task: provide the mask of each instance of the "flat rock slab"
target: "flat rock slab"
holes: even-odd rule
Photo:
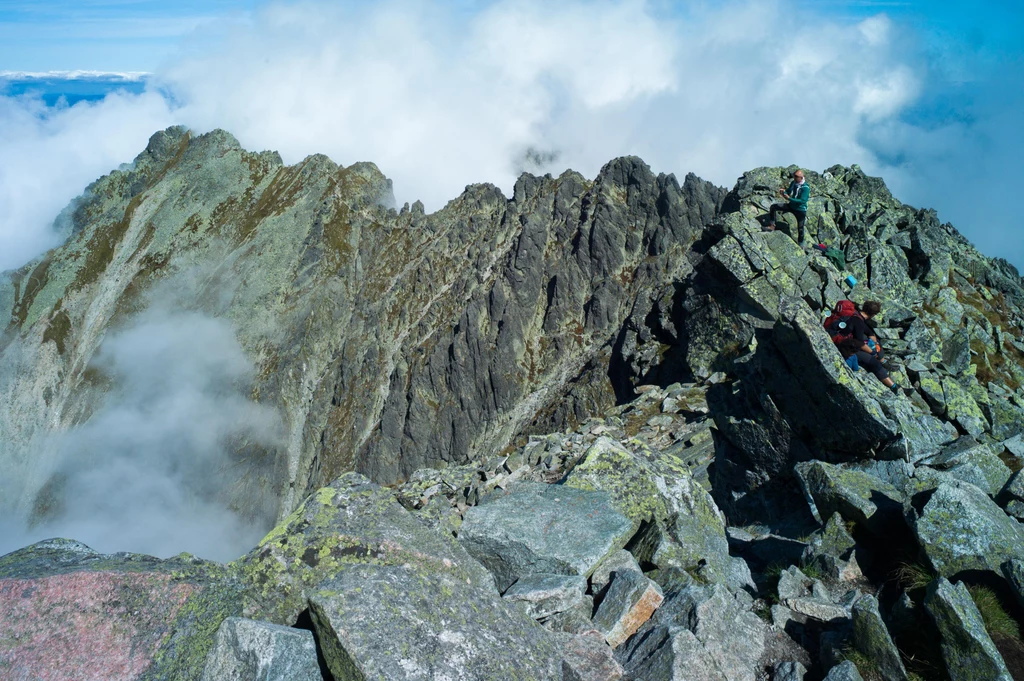
[[[512,604],[504,601],[490,590],[458,580],[449,572],[402,566],[355,565],[348,567],[310,596],[310,611],[327,664],[336,679],[358,679],[362,681],[488,681],[500,679],[524,681],[559,677],[561,660],[556,638]]]
[[[875,531],[882,532],[887,524],[902,512],[903,495],[898,489],[886,482],[865,472],[819,461],[810,461],[797,464],[794,469],[803,488],[813,515],[821,522],[825,522],[835,513],[840,513],[845,519],[854,520]]]
[[[633,522],[613,508],[606,493],[538,483],[521,483],[511,487],[507,493],[496,496],[467,511],[457,539],[467,551],[491,572],[500,591],[504,591],[523,575],[545,573],[589,576],[605,557],[624,546],[631,536],[634,528]]]
[[[323,681],[318,664],[316,646],[312,633],[308,631],[240,618],[232,617],[224,620],[217,632],[214,645],[208,656],[201,681]]]
[[[986,630],[981,616],[969,592],[962,582],[954,585],[944,578],[940,578],[931,584],[925,599],[925,607],[933,619],[942,637],[941,646],[948,673],[952,681],[978,681],[982,679],[993,681],[1013,681],[1001,656]]]
[[[255,593],[252,607],[284,620],[307,603],[325,660],[336,679],[418,681],[557,678],[561,663],[557,639],[514,604],[501,600],[490,574],[453,539],[424,526],[396,501],[392,493],[356,473],[348,473],[312,495],[237,566]]]
[[[640,573],[628,570],[616,574],[594,617],[595,627],[603,633],[610,646],[614,648],[620,645],[636,632],[651,616],[665,599],[662,590],[657,584]]]
[[[530,616],[538,620],[547,618],[557,613],[586,608],[586,615],[589,619],[593,601],[586,595],[587,579],[577,575],[536,574],[526,576],[518,581],[502,595],[505,600],[523,605]]]
[[[242,599],[223,566],[184,555],[168,560],[137,554],[100,554],[80,542],[54,538],[0,557],[0,678],[52,681],[162,679],[199,678],[215,633],[225,616],[241,612]]]
[[[623,677],[623,670],[613,657],[612,651],[601,633],[595,630],[590,630],[568,638],[562,647],[563,661],[561,681],[617,681]]]
[[[985,570],[999,573],[1004,562],[1015,559],[1024,559],[1024,531],[1019,523],[1011,518],[982,490],[966,482],[941,483],[926,503],[915,525],[916,533],[928,559],[938,574],[948,578],[970,570]]]

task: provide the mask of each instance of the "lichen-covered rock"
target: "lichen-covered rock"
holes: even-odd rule
[[[492,573],[500,591],[504,591],[523,575],[545,573],[589,576],[601,561],[611,553],[622,548],[634,533],[634,523],[610,506],[608,495],[602,492],[588,491],[566,486],[534,483],[519,483],[467,511],[458,536],[459,543]]]
[[[204,667],[201,681],[322,681],[317,655],[315,640],[309,631],[240,618],[232,617],[224,620],[217,632],[215,640]]]
[[[798,412],[795,404],[784,412],[793,422],[808,429],[823,446],[839,451],[861,453],[896,439],[899,434],[898,426],[884,412],[881,400],[883,396],[870,381],[862,381],[860,376],[851,374],[831,339],[807,307],[794,300],[785,300],[780,311],[780,319],[775,325],[773,338],[792,374],[792,379],[812,396]]]
[[[167,560],[136,554],[101,554],[80,543],[59,538],[38,543],[0,558],[0,655],[0,666],[6,679],[49,679],[55,681],[87,678],[148,681],[199,680],[218,627],[226,617],[242,613],[241,589],[221,565],[200,560],[186,554]]]
[[[660,567],[694,568],[703,564],[707,578],[717,581],[733,580],[733,559],[729,556],[724,517],[707,491],[696,482],[682,459],[665,452],[647,452],[647,457],[633,452],[608,438],[603,437],[598,439],[568,477],[565,486],[588,490],[601,490],[609,495],[616,509],[631,519],[638,530],[643,525],[649,527],[648,536],[639,542],[634,550],[642,560],[651,562]]]
[[[556,638],[512,604],[499,599],[490,586],[483,586],[436,559],[436,567],[429,564],[430,557],[406,556],[420,565],[379,564],[374,561],[349,565],[319,585],[309,598],[310,611],[325,660],[335,678],[383,681],[428,681],[439,678],[456,678],[478,681],[557,679],[561,669],[561,657]]]
[[[971,484],[960,482],[939,484],[925,505],[915,524],[917,537],[931,565],[939,575],[952,578],[966,571],[984,570],[998,573],[1004,561],[1024,558],[1024,532],[1019,523],[1008,516],[981,490]]]
[[[879,611],[877,599],[871,595],[864,595],[852,607],[853,631],[853,639],[855,647],[875,664],[882,677],[894,681],[907,681],[908,676],[899,652]]]
[[[1015,403],[1008,399],[994,399],[987,409],[992,424],[991,435],[998,440],[1010,438],[1011,447],[1015,441],[1017,451],[1024,450],[1024,445],[1022,445],[1019,436],[1024,430],[1024,405],[1019,400]],[[1015,454],[1019,456],[1024,456],[1024,454]],[[1024,369],[1019,370],[1024,374]],[[1016,441],[1012,439],[1018,437]]]
[[[856,666],[851,662],[847,660],[831,668],[823,681],[864,681]]]
[[[326,660],[336,678],[391,679],[428,679],[447,674],[469,679],[532,679],[553,677],[561,665],[554,636],[497,593],[491,576],[452,538],[424,527],[386,491],[357,473],[348,473],[312,496],[233,567],[250,588],[249,614],[281,623],[290,623],[308,606]]]
[[[490,575],[451,538],[427,529],[397,502],[391,493],[358,474],[350,472],[307,498],[303,504],[264,538],[258,546],[231,566],[248,588],[247,616],[287,625],[292,624],[307,606],[307,600],[324,582],[355,566],[404,569],[413,574],[434,573],[482,592],[490,591],[497,600]]]
[[[924,398],[931,407],[933,411],[937,415],[942,416],[946,414],[946,408],[945,395],[942,385],[941,378],[929,372],[925,372],[920,375],[919,380],[920,391]]]
[[[641,574],[631,571],[624,571],[615,575],[594,616],[594,626],[603,633],[611,648],[617,648],[638,630],[651,616],[664,600],[662,589],[654,582]]]
[[[558,613],[569,611],[583,611],[588,619],[591,615],[593,603],[591,597],[586,595],[587,579],[577,575],[531,574],[521,578],[501,595],[510,602],[521,604],[533,619],[542,620]]]
[[[643,572],[633,555],[629,551],[619,550],[610,555],[599,564],[591,576],[590,583],[593,592],[598,595],[608,586],[612,578],[617,574],[624,572],[633,572],[642,574]]]
[[[952,681],[976,681],[982,679],[994,681],[1013,681],[999,652],[986,631],[983,620],[966,587],[962,582],[954,585],[944,578],[940,578],[932,583],[925,598],[925,606],[938,628],[942,638],[941,646],[947,670]]]
[[[722,585],[704,586],[690,585],[667,594],[665,603],[635,635],[616,651],[616,657],[626,670],[628,678],[685,680],[690,679],[713,679],[717,681],[754,681],[757,677],[762,656],[765,652],[767,625],[750,610],[751,599],[743,593],[734,594]]]
[[[848,531],[840,513],[834,513],[826,522],[824,527],[814,532],[801,555],[800,561],[803,566],[813,566],[829,577],[836,580],[849,580],[856,579],[860,571],[853,553],[856,543]]]
[[[942,381],[945,398],[946,408],[949,418],[957,423],[974,438],[980,438],[990,427],[982,411],[968,391],[963,388],[954,378],[947,378]]]
[[[895,487],[865,472],[817,461],[796,464],[795,472],[802,485],[813,515],[821,522],[828,521],[835,512],[876,532],[883,532],[886,524],[898,519],[903,507],[904,495]]]
[[[561,681],[617,681],[623,677],[623,670],[613,657],[613,652],[600,632],[593,629],[568,638],[562,645],[563,664]]]
[[[983,489],[991,496],[995,497],[1004,488],[1013,473],[999,458],[990,445],[980,443],[968,436],[964,436],[944,448],[937,454],[922,461],[923,464],[948,471],[956,477],[969,481]],[[977,473],[966,473],[969,469]],[[977,479],[976,483],[972,478]]]

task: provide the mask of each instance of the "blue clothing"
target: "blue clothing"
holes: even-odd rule
[[[806,213],[809,199],[809,186],[806,181],[802,184],[798,184],[796,180],[793,180],[785,193],[789,200],[788,207],[793,210]]]

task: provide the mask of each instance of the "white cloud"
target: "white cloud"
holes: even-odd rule
[[[274,509],[267,491],[251,484],[243,493],[250,508],[244,516],[226,508],[229,489],[245,480],[248,467],[230,452],[239,445],[272,451],[281,444],[283,431],[280,417],[270,408],[249,401],[247,393],[251,378],[251,364],[228,322],[187,308],[198,285],[194,272],[186,272],[152,292],[150,306],[131,326],[107,337],[91,365],[109,379],[111,387],[91,419],[64,432],[41,436],[32,444],[30,458],[0,451],[0,474],[9,491],[27,486],[30,499],[43,484],[49,485],[42,505],[51,509],[41,517],[32,517],[32,509],[17,506],[13,498],[0,499],[0,555],[28,543],[55,536],[73,537],[102,552],[131,551],[167,557],[185,550],[207,558],[230,561],[252,548],[269,528],[270,519],[260,508]],[[0,382],[17,377],[0,370]]]
[[[134,157],[143,150],[150,135],[174,121],[167,102],[155,92],[141,95],[113,94],[96,104],[84,102],[57,110],[48,110],[38,99],[0,97],[0,271],[18,267],[45,250],[58,244],[59,236],[49,227],[57,213],[92,181]]]
[[[7,80],[77,80],[111,82],[141,82],[151,75],[149,72],[141,71],[113,72],[106,71],[84,70],[58,71],[31,72],[27,71],[0,71],[0,81]]]
[[[471,182],[490,181],[510,191],[526,148],[558,152],[550,171],[572,167],[592,176],[610,157],[633,152],[660,171],[693,172],[727,185],[743,170],[756,165],[796,162],[814,167],[872,160],[858,140],[864,122],[894,116],[916,96],[913,72],[893,51],[885,18],[848,26],[811,18],[798,31],[785,4],[735,3],[694,13],[688,20],[663,17],[639,1],[544,4],[527,0],[496,3],[467,18],[420,4],[392,3],[381,9],[361,11],[314,3],[271,7],[214,44],[169,68],[162,76],[183,104],[177,114],[195,128],[227,127],[249,147],[278,149],[289,162],[320,151],[343,163],[372,159],[394,180],[400,200],[422,199],[435,209]]]
[[[252,149],[278,149],[289,163],[313,153],[325,153],[340,163],[374,160],[393,181],[399,201],[422,200],[436,210],[470,183],[492,181],[508,192],[521,169],[558,172],[569,166],[591,176],[612,156],[637,153],[660,172],[694,173],[727,186],[744,170],[759,165],[798,163],[818,170],[836,163],[858,163],[905,187],[915,180],[897,177],[907,169],[888,167],[870,143],[921,95],[923,65],[904,54],[891,21],[882,15],[857,23],[837,23],[781,2],[732,2],[714,6],[694,5],[686,15],[665,15],[640,0],[546,3],[535,0],[504,0],[467,13],[432,4],[396,0],[376,7],[313,2],[269,4],[254,15],[228,20],[190,38],[180,56],[155,76],[176,103],[171,112],[157,94],[112,97],[98,106],[81,105],[42,117],[27,102],[0,98],[0,210],[11,217],[2,228],[0,268],[14,266],[55,240],[42,226],[90,180],[141,151],[148,134],[174,120],[203,131],[222,126]],[[539,165],[523,161],[529,149],[555,160]],[[942,194],[922,193],[941,207]]]

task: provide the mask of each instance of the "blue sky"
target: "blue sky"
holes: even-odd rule
[[[182,37],[214,20],[251,11],[257,4],[251,0],[186,0],[171,2],[152,0],[0,0],[0,70],[27,71],[71,70],[152,71],[175,49]]]
[[[637,153],[657,171],[696,174],[728,187],[742,171],[760,165],[801,164],[816,170],[855,163],[884,178],[897,197],[912,205],[935,208],[989,255],[1002,255],[1024,270],[1024,244],[1011,200],[1024,184],[1024,125],[1024,2],[797,0],[563,0],[342,1],[186,0],[170,3],[151,0],[0,0],[0,71],[154,71],[153,87],[134,85],[126,93],[98,102],[105,85],[68,87],[65,108],[53,107],[62,88],[0,82],[0,213],[16,216],[0,225],[0,270],[54,242],[46,234],[53,216],[92,179],[131,159],[157,128],[179,122],[200,131],[223,126],[250,148],[279,150],[288,163],[321,151],[340,163],[374,160],[394,182],[399,202],[421,198],[434,210],[472,181],[491,181],[507,192],[520,169],[558,173],[568,165],[591,177],[612,156]],[[528,150],[551,151],[551,167],[522,167]]]
[[[151,71],[175,51],[184,36],[219,19],[246,16],[262,3],[256,0],[45,0],[0,0],[0,70],[48,71],[81,69],[117,71]],[[911,28],[935,51],[951,51],[999,60],[1009,54],[1020,54],[1024,45],[1024,3],[1012,0],[990,0],[986,3],[958,2],[951,0],[800,0],[801,10],[855,20],[883,12]],[[709,3],[660,2],[663,11],[685,14],[691,8]],[[448,3],[469,10],[489,3],[473,0]]]

